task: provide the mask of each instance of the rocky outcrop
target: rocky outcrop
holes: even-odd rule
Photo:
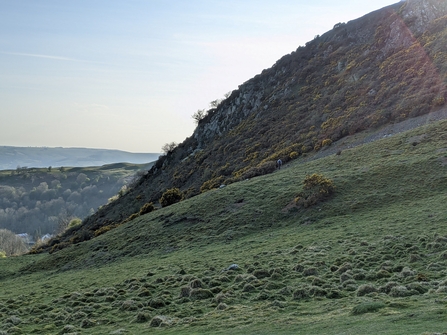
[[[425,31],[430,23],[443,16],[447,15],[447,2],[443,0],[406,0],[366,15],[361,18],[345,23],[336,24],[333,30],[306,44],[306,48],[315,51],[308,58],[300,59],[303,67],[308,65],[309,58],[328,57],[331,53],[336,52],[336,45],[348,41],[353,45],[369,44],[373,46],[373,40],[378,38],[378,30],[385,34],[377,46],[384,57],[402,48],[409,48],[415,41],[415,36],[419,35]],[[222,136],[245,120],[250,115],[258,115],[273,105],[277,100],[286,98],[289,92],[288,88],[301,79],[293,77],[293,72],[299,72],[290,67],[290,61],[296,61],[297,54],[303,51],[301,46],[297,51],[282,58],[271,69],[265,70],[254,78],[239,86],[238,90],[233,91],[230,97],[222,102],[217,108],[211,111],[209,116],[200,122],[194,132],[193,137],[198,145],[197,149],[201,149],[214,138]],[[345,71],[347,64],[344,60],[340,60],[337,65],[337,72]],[[277,84],[285,80],[289,81],[283,90],[277,91]],[[352,74],[351,82],[359,80],[359,74]],[[328,47],[324,50],[316,45],[325,43]],[[366,55],[372,50],[365,50]]]
[[[427,28],[430,23],[439,18],[443,16],[447,15],[447,2],[444,0],[408,0],[406,1],[402,1],[403,5],[401,9],[401,15],[406,25],[410,28],[412,32],[416,35],[422,34]]]
[[[241,85],[238,90],[233,91],[230,97],[219,105],[216,109],[209,111],[208,117],[201,121],[195,130],[193,136],[197,141],[199,150],[208,142],[217,136],[221,136],[238,125],[252,113],[257,111],[262,104],[262,99],[265,93],[263,89],[256,89],[251,81],[242,85]]]

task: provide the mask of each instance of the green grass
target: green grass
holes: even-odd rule
[[[441,122],[320,159],[306,162],[298,160],[273,174],[229,185],[142,216],[90,241],[74,245],[56,253],[0,259],[0,330],[25,334],[56,334],[77,332],[84,334],[145,334],[150,332],[168,334],[431,334],[447,332],[447,167],[443,165],[447,158],[447,122]],[[288,206],[301,190],[304,177],[312,173],[321,173],[334,181],[336,192],[329,200],[304,210]],[[414,136],[426,134],[420,144],[412,145]],[[222,271],[234,262],[240,266],[237,271]]]

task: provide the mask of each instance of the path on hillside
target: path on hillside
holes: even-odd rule
[[[447,119],[447,107],[440,110],[392,124],[386,125],[374,130],[369,130],[345,137],[335,142],[330,146],[322,149],[314,155],[302,160],[302,163],[328,156],[336,153],[341,150],[341,151],[388,137],[425,125],[442,120]]]

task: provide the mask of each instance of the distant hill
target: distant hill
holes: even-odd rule
[[[15,169],[20,166],[21,167],[42,168],[51,166],[54,167],[76,167],[99,166],[122,162],[137,164],[146,164],[154,161],[159,157],[160,153],[133,153],[117,150],[79,148],[65,148],[59,147],[55,148],[43,147],[24,147],[0,146],[0,170],[6,170]]]

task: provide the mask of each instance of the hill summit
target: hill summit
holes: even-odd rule
[[[169,149],[130,192],[86,219],[82,228],[91,234],[100,227],[118,223],[135,213],[146,203],[157,203],[166,190],[177,188],[188,198],[220,186],[273,172],[276,160],[280,159],[285,163],[295,159],[303,159],[315,153],[326,150],[334,143],[350,135],[431,113],[444,107],[447,96],[446,82],[447,74],[447,2],[439,0],[407,0],[381,9],[349,22],[336,24],[334,28],[280,59],[270,68],[242,84],[227,97],[201,117],[193,134],[182,143]]]

